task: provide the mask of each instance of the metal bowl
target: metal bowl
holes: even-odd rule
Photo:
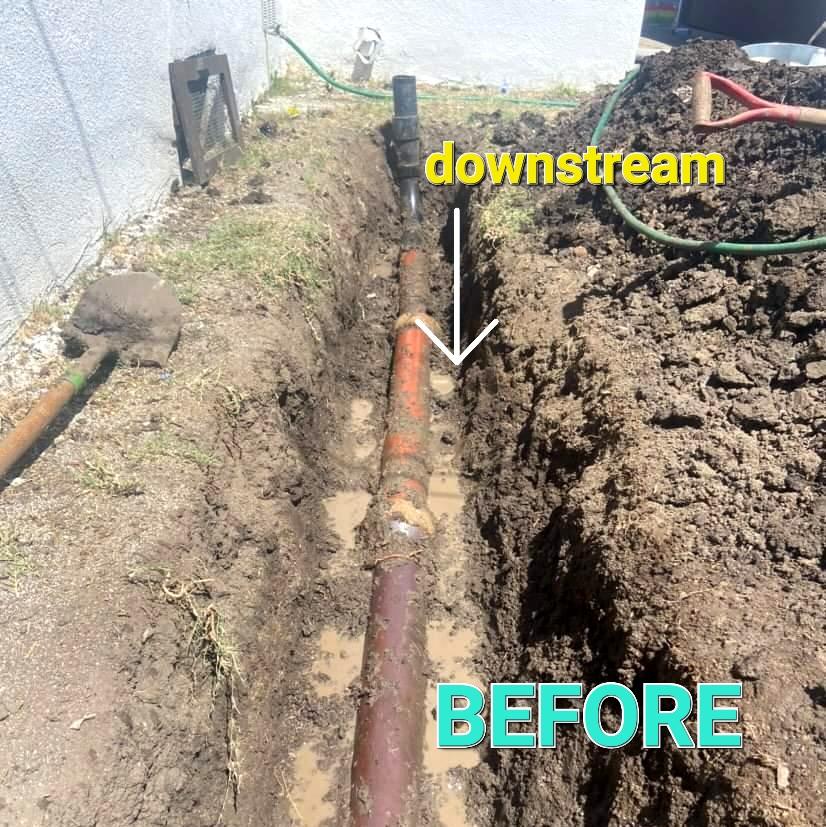
[[[757,62],[767,62],[773,60],[789,65],[795,66],[812,67],[826,66],[826,49],[810,45],[778,42],[752,44],[741,47],[750,59]]]

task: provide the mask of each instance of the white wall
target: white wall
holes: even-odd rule
[[[633,64],[640,36],[645,0],[411,0],[282,0],[281,17],[289,34],[325,68],[336,68],[339,77],[349,78],[353,63],[353,44],[362,25],[378,29],[385,43],[381,60],[374,68],[374,77],[385,79],[396,73],[414,73],[424,82],[480,83],[499,86],[505,80],[510,86],[544,88],[563,83],[590,89],[597,83],[618,81]],[[280,58],[296,64],[296,59],[283,48],[279,52]]]
[[[251,0],[0,0],[0,299],[0,345],[9,338],[34,301],[94,259],[104,227],[116,226],[164,196],[177,172],[167,62],[213,47],[227,53],[241,107],[265,87],[267,78],[260,1]]]

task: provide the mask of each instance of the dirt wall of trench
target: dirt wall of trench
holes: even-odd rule
[[[586,188],[521,191],[519,231],[494,242],[484,233],[485,213],[501,194],[483,190],[471,198],[476,231],[466,251],[467,284],[474,289],[475,324],[496,316],[501,326],[464,374],[465,463],[476,484],[472,507],[482,535],[479,601],[492,623],[481,664],[495,681],[619,681],[640,693],[644,682],[742,681],[742,751],[642,750],[638,741],[619,751],[597,750],[579,730],[566,732],[557,750],[491,752],[475,778],[483,823],[515,825],[818,825],[826,818],[826,696],[824,418],[822,276],[823,253],[749,260],[679,254],[625,231],[598,191]],[[623,191],[635,208],[670,232],[751,240],[817,234],[823,218],[803,222],[801,210],[820,199],[819,133],[760,126],[709,138],[705,149],[721,148],[729,157],[730,185],[714,189]],[[730,74],[766,96],[818,103],[825,74],[747,64],[731,44],[699,44],[648,61],[606,138],[605,149],[687,149],[690,99],[684,92],[698,66]],[[548,124],[533,114],[495,129],[494,142],[507,149],[558,151],[585,146],[605,101],[598,96],[579,112]]]

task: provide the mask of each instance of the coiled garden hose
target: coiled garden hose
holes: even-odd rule
[[[374,90],[350,85],[336,80],[326,72],[289,36],[280,27],[276,27],[273,32],[290,46],[307,65],[311,70],[332,87],[340,91],[374,100],[392,100],[393,96],[392,92],[380,90]],[[418,100],[436,100],[472,102],[490,102],[495,101],[513,104],[542,106],[548,108],[574,108],[579,105],[577,101],[522,98],[476,95],[447,95],[427,94],[419,93]]]
[[[808,252],[826,249],[826,236],[791,242],[769,243],[746,243],[723,241],[708,241],[680,238],[657,230],[643,222],[626,206],[613,186],[604,183],[603,188],[610,203],[626,224],[638,233],[662,245],[685,250],[723,255],[744,256],[764,256]],[[635,66],[626,76],[609,99],[591,138],[591,144],[597,146],[624,91],[638,74],[641,67]]]

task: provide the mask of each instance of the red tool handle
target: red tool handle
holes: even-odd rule
[[[693,127],[696,132],[707,133],[732,128],[748,123],[763,121],[786,123],[792,125],[816,128],[826,128],[826,111],[809,107],[791,106],[768,101],[757,96],[725,77],[701,70],[695,77],[693,92]],[[717,90],[747,107],[747,111],[740,113],[731,117],[715,121],[711,119],[712,90]]]

